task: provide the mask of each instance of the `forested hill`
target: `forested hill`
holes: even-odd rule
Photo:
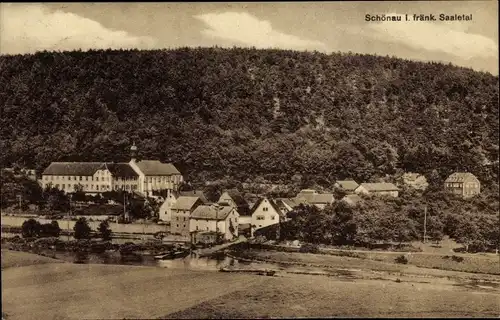
[[[241,181],[264,178],[276,182],[289,182],[293,175],[325,184],[337,179],[350,177],[363,181],[404,171],[418,172],[443,177],[455,170],[467,170],[477,175],[485,186],[497,180],[499,132],[498,78],[489,74],[437,63],[423,63],[387,57],[347,54],[327,54],[275,50],[202,48],[148,51],[120,50],[54,53],[50,52],[0,57],[1,166],[21,165],[43,169],[52,161],[129,161],[129,146],[134,140],[144,158],[172,161],[191,179],[197,180],[230,177]]]

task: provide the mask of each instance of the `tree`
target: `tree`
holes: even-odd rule
[[[34,219],[30,219],[25,221],[24,221],[22,225],[22,234],[23,238],[29,238],[36,237],[40,236],[42,229],[41,231],[41,226],[39,222]]]
[[[108,241],[106,240],[111,240],[111,236],[112,232],[109,226],[109,224],[107,220],[101,222],[98,228],[99,233],[102,239]]]
[[[482,240],[481,234],[479,229],[475,221],[470,217],[463,217],[459,222],[457,228],[455,232],[455,240],[456,242],[464,245],[467,253],[469,250],[469,246],[476,241]]]
[[[61,230],[57,221],[55,220],[54,219],[51,223],[43,224],[41,226],[41,234],[39,234],[43,237],[59,237]]]
[[[444,233],[444,224],[442,223],[440,218],[436,216],[429,216],[428,219],[426,226],[427,230],[427,236],[428,234],[430,240],[436,242],[436,244],[440,244],[438,243],[443,239]]]
[[[73,229],[74,231],[74,238],[79,240],[82,239],[90,239],[91,229],[87,222],[86,218],[82,217],[77,220]]]

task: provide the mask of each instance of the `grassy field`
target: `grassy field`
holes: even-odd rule
[[[495,317],[500,316],[499,290],[453,285],[449,280],[401,282],[382,280],[343,280],[333,277],[297,275],[286,275],[282,277],[268,277],[256,275],[184,270],[153,267],[140,267],[113,265],[79,265],[68,263],[51,263],[51,259],[20,252],[2,251],[2,267],[10,266],[2,270],[2,311],[9,319],[69,319],[178,318],[235,318],[357,316],[410,316],[414,317],[433,316],[437,317],[450,316],[490,316]],[[344,258],[332,256],[328,258]]]
[[[244,290],[232,293],[200,304],[191,308],[164,317],[167,318],[223,318],[227,319],[242,318],[305,317],[496,317],[500,315],[499,298],[497,294],[484,292],[475,294],[443,285],[387,282],[381,281],[368,281],[342,282],[332,278],[309,276],[295,276],[290,278],[270,278],[264,285],[258,284]]]

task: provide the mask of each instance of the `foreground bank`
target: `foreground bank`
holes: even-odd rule
[[[2,308],[9,320],[16,319],[149,318],[228,318],[232,317],[257,318],[267,317],[386,316],[469,316],[498,317],[498,292],[479,288],[472,288],[444,281],[417,281],[359,280],[301,275],[285,275],[270,277],[255,275],[131,266],[58,263],[50,260],[36,261],[30,254],[15,252],[6,253],[2,251]],[[3,268],[9,261],[3,260],[17,260],[15,264],[10,263],[10,267]]]

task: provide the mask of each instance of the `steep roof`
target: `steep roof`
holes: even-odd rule
[[[368,191],[375,191],[373,192],[382,191],[396,191],[400,190],[393,184],[391,183],[363,183],[360,185]]]
[[[180,196],[172,207],[172,209],[177,210],[191,210],[192,208],[199,199],[198,197],[184,196]]]
[[[220,203],[221,199],[225,192],[229,195],[235,204],[237,208],[240,215],[244,215],[249,214],[250,209],[248,203],[237,189],[229,189],[222,193],[221,198],[220,196],[219,201]]]
[[[153,175],[160,176],[164,175],[166,176],[170,175],[181,174],[174,165],[170,163],[163,163],[157,160],[142,160],[136,162],[136,164],[142,172],[146,175]]]
[[[471,180],[477,180],[477,178],[472,173],[466,172],[456,172],[452,174],[444,181],[447,182],[463,182],[470,179]]]
[[[283,210],[287,206],[293,209],[295,207],[299,205],[294,199],[286,198],[279,198],[275,200],[275,201],[278,207],[281,209],[283,208]]]
[[[253,214],[264,200],[266,200],[275,211],[277,213],[282,216],[282,212],[276,202],[271,199],[265,198],[260,198],[254,205],[250,211]]]
[[[341,188],[344,190],[349,191],[354,191],[359,185],[358,183],[353,180],[340,180],[335,183]]]
[[[193,190],[191,191],[181,191],[179,192],[179,196],[194,197],[198,197],[203,203],[207,203],[208,201],[203,191],[199,190]]]
[[[97,170],[105,167],[105,163],[101,162],[53,162],[41,173],[44,175],[62,175],[85,176],[92,176]]]
[[[215,207],[216,206],[210,205],[200,205],[192,212],[190,217],[194,219],[198,219],[221,220],[225,220],[234,208],[229,206],[220,206],[218,212]]]
[[[132,167],[127,163],[106,163],[106,165],[108,169],[114,177],[138,177],[138,175]]]

